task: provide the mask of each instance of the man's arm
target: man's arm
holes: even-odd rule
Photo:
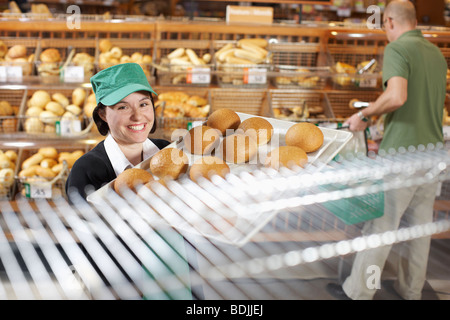
[[[376,101],[370,103],[367,108],[362,108],[361,111],[364,117],[368,118],[372,116],[376,116],[391,112],[403,106],[407,99],[407,86],[408,82],[405,78],[396,76],[389,79],[386,90],[380,95]],[[350,131],[363,131],[367,126],[367,122],[364,122],[356,112],[350,118],[345,121],[344,125],[349,125]]]

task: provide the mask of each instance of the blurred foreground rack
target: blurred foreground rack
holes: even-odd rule
[[[317,263],[327,264],[361,250],[397,243],[424,236],[438,237],[450,231],[450,210],[448,189],[450,158],[447,145],[420,150],[405,150],[377,157],[355,156],[349,158],[339,157],[320,170],[290,170],[278,171],[259,169],[251,173],[233,174],[224,179],[203,180],[196,184],[189,180],[173,181],[164,186],[158,183],[151,188],[142,187],[135,193],[130,190],[125,197],[109,197],[93,204],[80,200],[70,204],[62,197],[52,201],[20,199],[15,202],[3,200],[0,207],[0,299],[286,299],[308,299],[303,289],[287,279],[297,277],[309,279],[323,276],[316,267]],[[387,234],[360,236],[361,222],[383,215],[382,192],[408,186],[420,185],[436,179],[441,181],[440,205],[431,224],[412,227],[404,226]],[[308,275],[295,273],[306,266]]]

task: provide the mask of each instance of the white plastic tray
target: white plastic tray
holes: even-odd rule
[[[210,232],[198,227],[199,220],[208,215],[214,214],[207,210],[210,205],[204,199],[197,199],[204,213],[195,212],[194,210],[187,214],[184,209],[182,219],[176,214],[176,210],[171,214],[161,213],[167,223],[179,230],[184,231],[237,246],[241,246],[248,242],[251,238],[256,233],[278,213],[275,211],[260,213],[246,213],[245,210],[241,210],[233,227],[222,233],[216,231]],[[311,172],[320,170],[329,163],[350,140],[353,135],[351,132],[320,127],[324,135],[324,142],[322,147],[318,151],[308,154],[308,162],[305,168],[305,172]],[[261,167],[267,153],[271,150],[280,145],[285,145],[284,137],[287,129],[296,123],[287,121],[270,118],[265,118],[274,126],[274,134],[269,144],[259,147],[258,154],[260,158],[259,163],[239,164],[228,163],[232,174],[238,175],[244,172],[250,172]],[[94,204],[101,205],[105,199],[110,199],[117,198],[117,195],[112,188],[112,181],[88,196],[87,200]],[[198,187],[200,193],[201,188],[190,181],[188,173],[179,179],[180,184],[187,190]],[[151,159],[147,159],[138,165],[137,167],[148,170]],[[202,155],[194,155],[190,154],[184,149],[188,157],[191,164]],[[237,113],[242,121],[255,115],[242,113]],[[183,141],[178,143],[174,142],[167,147],[174,147],[183,148]],[[180,200],[182,194],[171,191],[177,195],[174,200]],[[201,198],[199,193],[193,192],[190,199],[194,199],[196,194]],[[182,202],[186,203],[186,199],[182,199],[180,203]]]

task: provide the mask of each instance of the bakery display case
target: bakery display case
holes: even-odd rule
[[[31,74],[18,79],[0,77],[0,216],[1,266],[7,271],[1,272],[0,298],[9,299],[139,299],[150,297],[164,299],[205,298],[236,299],[287,298],[306,298],[303,288],[292,285],[292,278],[307,269],[307,277],[334,277],[315,264],[334,265],[362,247],[398,243],[426,234],[439,238],[449,238],[448,144],[385,155],[356,151],[344,156],[345,147],[335,153],[320,153],[326,164],[318,162],[302,171],[261,168],[252,172],[235,172],[227,179],[172,181],[122,197],[113,192],[96,203],[80,201],[67,203],[64,184],[73,161],[103,139],[96,131],[92,121],[92,110],[97,104],[88,83],[89,75],[118,62],[135,61],[141,64],[158,96],[155,101],[158,129],[154,136],[178,142],[177,129],[187,130],[206,121],[211,113],[222,108],[231,109],[246,117],[257,116],[284,123],[310,122],[335,135],[327,135],[327,142],[345,142],[350,133],[339,127],[355,110],[349,105],[352,100],[374,101],[382,91],[378,81],[383,49],[387,42],[381,31],[334,25],[280,25],[261,26],[231,25],[220,22],[121,17],[115,22],[104,16],[86,15],[79,30],[68,30],[65,19],[13,21],[0,17],[0,35],[9,48],[13,42],[31,41],[27,51],[37,59],[45,49],[60,49],[60,66],[83,67],[84,80],[65,81],[65,72],[46,79],[39,61],[33,61]],[[405,184],[418,185],[436,177],[443,185],[436,200],[434,222],[420,229],[402,228],[398,233],[369,238],[361,237],[361,222],[380,215],[380,197],[383,191],[395,190]],[[259,66],[267,76],[265,84],[248,85],[241,74],[246,65],[218,66],[215,54],[228,43],[233,47],[243,38],[264,38],[267,42],[267,59]],[[178,69],[164,59],[179,48],[192,49],[211,78],[209,83],[189,83],[187,68]],[[60,108],[50,102],[57,102],[77,125],[76,131],[68,123],[57,129],[64,115],[51,116],[43,111],[55,112]],[[229,229],[223,233],[211,229],[207,215],[226,218]],[[30,111],[37,102],[32,95],[43,90],[51,97],[40,110]],[[356,74],[360,64],[375,58],[377,63],[370,74]],[[349,64],[355,71],[336,74],[336,62]],[[424,30],[432,38],[446,38],[448,30]],[[253,285],[249,290],[240,279],[251,279]],[[277,281],[277,290],[273,290],[273,281],[266,281],[266,277]],[[43,157],[43,147],[54,154]],[[445,42],[436,42],[445,53]],[[147,270],[162,272],[150,276]],[[75,92],[84,91],[82,100]],[[29,281],[17,282],[23,276]]]
[[[42,119],[27,108],[32,93],[40,89],[55,93],[62,90],[62,95],[71,100],[71,91],[80,86],[92,98],[88,82],[89,76],[113,64],[130,61],[139,63],[148,75],[149,82],[160,93],[183,92],[190,97],[196,97],[207,103],[191,103],[159,100],[157,112],[158,130],[156,136],[170,139],[172,132],[177,129],[186,129],[205,120],[209,113],[219,108],[228,108],[239,112],[294,121],[307,121],[322,125],[338,125],[354,112],[350,105],[351,100],[372,101],[381,93],[380,76],[383,49],[387,41],[382,31],[329,24],[306,25],[300,28],[279,24],[261,27],[235,24],[228,25],[218,21],[154,19],[150,17],[126,16],[81,15],[82,28],[69,31],[63,20],[68,16],[54,17],[51,22],[42,18],[38,32],[31,24],[0,20],[3,38],[7,49],[15,44],[25,44],[30,67],[23,69],[27,75],[19,79],[2,78],[2,92],[16,108],[14,114],[3,114],[5,138],[34,139],[63,138],[56,130],[56,120],[61,120],[62,115],[52,119],[52,124],[43,125],[41,120],[51,121],[44,116],[51,111],[46,110]],[[63,132],[70,141],[97,134],[90,117],[96,102],[90,99],[82,105],[75,105],[82,110],[80,114],[73,108],[77,129],[63,121]],[[428,29],[423,32],[445,52],[448,44],[445,31]],[[48,65],[41,61],[41,55],[47,50],[59,53],[59,60]],[[357,72],[373,59],[374,63],[360,74]],[[251,64],[233,64],[231,60],[251,61]],[[7,37],[15,33],[18,37]],[[33,39],[28,35],[38,35]]]

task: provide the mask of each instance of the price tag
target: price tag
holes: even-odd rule
[[[6,82],[7,78],[7,74],[6,67],[4,66],[0,66],[0,81],[2,82]]]
[[[52,185],[49,183],[26,183],[24,184],[25,188],[25,194],[27,198],[51,198],[52,196]]]
[[[66,66],[64,72],[64,82],[68,82],[68,83],[72,82],[76,82],[76,83],[85,81],[84,80],[84,70],[83,66]]]
[[[5,82],[10,80],[13,81],[21,81],[23,76],[23,71],[21,66],[0,66],[0,81],[1,81]]]
[[[212,81],[211,80],[210,68],[188,68],[187,71],[187,75],[186,82],[189,84],[208,84]]]
[[[63,135],[69,135],[69,136],[73,134],[81,131],[81,121],[77,119],[76,120],[72,119],[63,119],[59,121],[56,121],[55,125],[57,135],[65,136]]]
[[[7,78],[13,80],[22,80],[23,74],[23,70],[21,66],[8,66],[6,69],[7,74]]]
[[[244,84],[266,84],[267,78],[267,74],[266,69],[260,68],[244,68],[244,73],[243,80]]]
[[[377,79],[375,78],[369,78],[367,79],[361,79],[359,83],[359,87],[364,88],[375,88],[377,85]]]
[[[342,17],[350,17],[351,15],[351,8],[349,7],[338,7],[337,12],[337,16]]]

